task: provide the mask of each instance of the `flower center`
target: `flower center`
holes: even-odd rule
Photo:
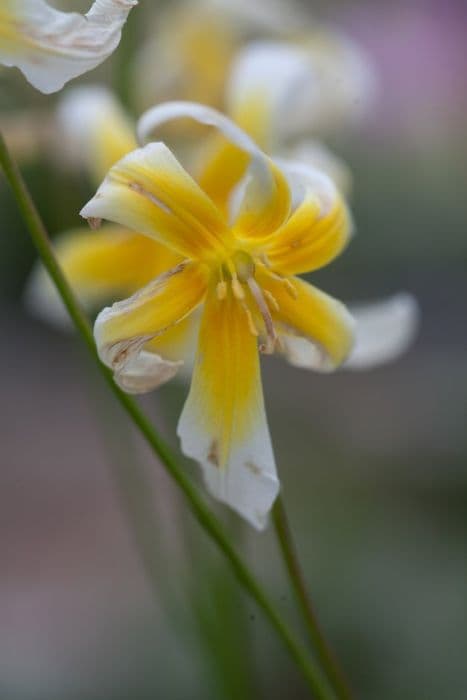
[[[255,262],[254,258],[248,253],[242,250],[236,250],[233,255],[222,263],[218,270],[219,278],[216,288],[217,297],[222,302],[229,293],[241,304],[246,314],[250,331],[255,336],[259,336],[257,321],[263,322],[264,330],[264,341],[259,344],[260,351],[266,354],[272,354],[280,341],[273,323],[272,311],[279,311],[279,306],[274,296],[267,290],[261,288],[255,279],[256,264],[268,267],[265,261],[259,260]],[[284,277],[283,282],[287,285],[288,281]]]

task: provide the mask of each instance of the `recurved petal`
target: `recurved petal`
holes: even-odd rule
[[[100,183],[110,168],[127,153],[137,148],[136,138],[133,125],[112,93],[105,86],[89,85],[68,90],[59,103],[58,114],[58,123],[63,141],[63,145],[74,164],[84,168],[94,176],[96,184]]]
[[[173,376],[180,363],[168,360],[169,364],[160,364],[165,358],[148,351],[157,351],[157,344],[151,348],[151,342],[172,329],[190,315],[203,300],[206,290],[206,273],[195,264],[184,262],[158,277],[132,297],[104,309],[97,317],[94,328],[94,334],[99,355],[103,363],[113,369],[116,382],[128,391],[141,393],[154,389],[157,385]]]
[[[407,293],[399,293],[384,300],[376,302],[356,305],[350,304],[349,308],[356,322],[356,334],[354,347],[344,366],[346,368],[356,370],[365,370],[385,364],[395,360],[401,355],[406,352],[415,339],[419,327],[420,317],[418,303],[412,295]]]
[[[289,278],[286,282],[263,268],[257,270],[257,279],[262,288],[274,297],[275,304],[271,311],[274,322],[279,334],[279,348],[291,364],[324,372],[334,370],[346,360],[352,348],[354,340],[354,320],[343,304],[299,278]]]
[[[166,247],[142,235],[114,226],[109,225],[96,232],[91,232],[85,227],[62,234],[55,242],[55,252],[64,274],[82,303],[87,309],[92,310],[115,298],[123,298],[132,294],[163,272],[181,262],[181,258]],[[49,276],[41,265],[37,264],[28,283],[26,291],[26,303],[35,315],[59,326],[69,326],[69,317],[58,294]]]
[[[226,224],[217,208],[180,164],[168,148],[162,143],[151,143],[132,152],[112,167],[94,197],[81,211],[81,215],[91,221],[106,219],[147,235],[164,244],[186,257],[192,258],[205,257],[223,252],[230,235]]]
[[[285,275],[298,274],[315,270],[327,264],[339,254],[349,241],[352,230],[351,218],[344,199],[331,179],[322,172],[304,163],[283,161],[279,164],[289,177],[294,201],[294,211],[285,224],[277,230],[267,243],[266,252],[272,268]]]
[[[119,43],[122,28],[131,9],[137,4],[137,0],[96,0],[88,12],[84,15],[72,12],[62,12],[53,8],[43,0],[2,0],[0,11],[0,63],[10,67],[17,66],[33,86],[46,94],[60,90],[67,81],[92,69],[101,63],[112,53]]]
[[[199,123],[214,127],[228,144],[225,151],[221,141],[221,153],[209,152],[205,167],[201,172],[199,180],[209,193],[212,193],[218,206],[225,212],[228,208],[228,198],[233,194],[232,189],[245,172],[245,180],[241,188],[242,196],[237,208],[234,223],[237,235],[247,237],[254,236],[260,238],[279,227],[287,217],[290,210],[290,192],[286,179],[279,169],[260,149],[247,133],[231,120],[216,110],[197,103],[185,102],[168,102],[148,110],[141,118],[138,124],[138,137],[141,142],[145,142],[158,126],[182,118],[192,119]]]
[[[190,392],[180,419],[178,431],[184,453],[199,462],[203,470],[205,481],[213,496],[233,508],[258,529],[262,529],[279,489],[274,460],[264,407],[256,339],[251,333],[245,311],[231,294],[221,302],[212,289],[205,305],[201,325],[198,352]]]

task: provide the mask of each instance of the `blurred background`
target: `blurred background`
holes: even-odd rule
[[[300,4],[309,19],[337,27],[364,48],[378,78],[378,91],[366,116],[351,127],[326,134],[325,143],[347,163],[353,175],[351,203],[358,233],[343,256],[328,268],[313,275],[315,284],[343,300],[379,299],[402,289],[415,294],[421,307],[421,326],[416,342],[399,361],[370,371],[317,376],[269,359],[264,362],[264,381],[268,413],[286,502],[320,621],[361,700],[465,699],[467,695],[467,451],[466,274],[467,252],[467,86],[467,7],[463,0],[396,0],[384,2],[328,0]],[[306,692],[298,673],[250,600],[244,598],[220,558],[181,503],[171,483],[128,425],[76,337],[33,318],[21,299],[36,256],[9,189],[0,178],[0,294],[2,391],[0,433],[0,696],[17,700],[104,700],[160,698],[305,698]],[[40,96],[14,69],[0,71],[0,124],[21,166],[49,231],[54,235],[78,223],[78,211],[92,193],[91,182],[62,163],[59,151],[44,147],[53,131],[54,97]],[[162,3],[144,1],[131,13],[120,48],[104,66],[73,84],[102,81],[113,86],[134,116],[142,110],[131,59],[157,34]],[[137,461],[144,466],[151,487],[144,493],[145,507],[153,508],[158,526],[150,535],[159,571],[159,588],[151,590],[129,532],[115,482],[120,464]],[[257,534],[222,509],[215,508],[284,614],[297,620],[272,533]],[[180,382],[167,385],[142,402],[171,442],[187,388]],[[89,2],[51,2],[61,8],[86,10]],[[197,480],[197,466],[187,462],[186,467]],[[185,11],[195,13],[195,3],[186,2]],[[154,60],[155,73],[167,68]]]

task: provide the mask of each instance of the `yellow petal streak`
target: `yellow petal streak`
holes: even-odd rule
[[[212,202],[182,167],[167,147],[160,143],[152,143],[129,154],[112,168],[95,196],[84,208],[80,214],[86,218],[104,218],[148,235],[165,244],[186,257],[195,258],[205,258],[217,255],[225,250],[226,242],[230,240],[230,233],[220,213]]]
[[[272,121],[273,115],[271,112],[270,104],[266,93],[262,94],[257,94],[251,95],[246,95],[242,100],[238,100],[231,113],[231,119],[236,123],[253,138],[260,148],[266,152],[272,151]]]
[[[200,168],[197,180],[202,188],[226,215],[228,209],[229,198],[234,187],[240,182],[246,171],[250,159],[250,155],[222,137],[217,135],[212,138],[212,142],[207,145],[207,157]]]
[[[262,407],[262,395],[256,337],[251,333],[246,312],[230,291],[224,300],[219,300],[216,294],[211,293],[206,303],[201,323],[198,351],[190,394],[187,403],[197,414],[203,430],[210,436],[210,448],[207,456],[212,465],[222,469],[227,467],[232,452],[237,444],[245,440],[254,427]]]
[[[180,257],[167,248],[143,235],[134,233],[115,226],[106,226],[100,231],[90,232],[88,228],[78,229],[67,234],[59,239],[56,248],[58,258],[68,279],[78,294],[98,299],[107,297],[111,294],[126,296],[132,294],[163,272],[173,267],[181,261]]]
[[[286,285],[280,278],[273,276],[263,269],[258,271],[257,278],[263,289],[272,294],[277,304],[277,308],[272,308],[271,313],[277,329],[282,335],[282,340],[287,340],[287,336],[301,338],[318,348],[319,352],[310,353],[310,367],[327,370],[337,367],[346,359],[352,347],[354,323],[352,318],[343,304],[299,278],[289,278]],[[306,366],[306,361],[294,361],[294,357],[290,356],[292,362]],[[287,341],[285,349],[287,355]]]
[[[115,304],[101,313],[96,321],[95,335],[101,356],[105,362],[108,354],[112,359],[111,364],[119,364],[122,360],[121,353],[127,353],[135,344],[140,348],[148,341],[160,335],[181,321],[202,301],[206,287],[206,275],[196,264],[182,263],[176,267],[162,275],[129,299]],[[118,353],[111,351],[118,346]]]
[[[267,250],[267,256],[272,267],[283,274],[298,274],[315,270],[327,264],[342,251],[349,239],[351,231],[351,225],[348,212],[343,201],[339,198],[329,212],[324,215],[320,215],[320,206],[315,198],[310,195],[300,205],[285,224],[272,237]]]

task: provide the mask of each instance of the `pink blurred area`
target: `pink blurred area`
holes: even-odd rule
[[[443,3],[436,0],[414,0],[407,2],[395,2],[349,3],[336,13],[336,21],[348,30],[352,37],[366,49],[379,76],[380,91],[374,112],[370,115],[368,128],[377,134],[395,138],[423,138],[444,137],[451,129],[464,130],[467,105],[467,93],[465,81],[467,66],[467,4],[461,0],[449,0]]]

